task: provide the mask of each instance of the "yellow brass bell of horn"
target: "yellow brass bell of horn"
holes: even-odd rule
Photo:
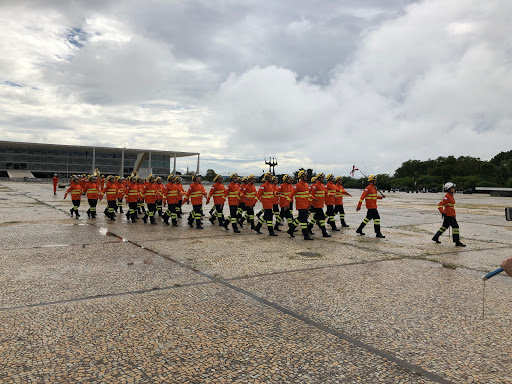
[[[138,174],[136,170],[134,170],[131,175],[131,177],[137,177]]]
[[[96,168],[93,173],[94,176],[99,178],[101,175],[101,174],[98,169],[99,168]]]

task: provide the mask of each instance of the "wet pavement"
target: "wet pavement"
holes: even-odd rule
[[[70,200],[63,200],[63,190],[54,196],[51,184],[1,182],[0,187],[0,331],[0,383],[118,382],[142,383],[512,383],[512,278],[500,274],[483,284],[481,277],[511,255],[512,222],[505,222],[504,208],[512,205],[512,198],[500,198],[483,195],[456,195],[458,219],[465,248],[456,248],[445,233],[438,245],[429,240],[443,221],[436,208],[443,194],[392,193],[378,205],[385,239],[375,239],[372,226],[366,226],[364,238],[354,233],[366,211],[354,212],[360,191],[352,191],[353,197],[344,199],[349,227],[322,239],[318,229],[311,243],[281,232],[277,238],[257,234],[244,226],[239,235],[204,221],[205,230],[190,229],[185,221],[191,206],[184,206],[185,215],[178,228],[167,226],[157,219],[158,224],[128,223],[122,214],[113,222],[103,217],[104,202],[99,202],[97,219],[86,218],[87,200],[82,200],[80,220],[69,216]]]

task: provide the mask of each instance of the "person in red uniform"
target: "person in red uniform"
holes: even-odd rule
[[[86,182],[82,192],[86,193],[89,205],[89,209],[87,211],[87,215],[92,218],[96,218],[96,208],[98,200],[100,196],[100,192],[99,185],[97,181],[97,177],[94,175],[90,175],[87,184]]]
[[[214,183],[207,197],[206,204],[209,204],[211,198],[213,197],[214,205],[213,215],[209,220],[213,225],[217,219],[221,227],[224,223],[224,219],[223,210],[225,199],[225,187],[223,184],[223,177],[220,175],[216,175],[214,179]]]
[[[125,190],[124,190],[126,202],[128,203],[129,209],[126,215],[128,220],[132,220],[132,223],[136,223],[138,218],[137,212],[138,212],[139,187],[137,178],[135,170],[127,180]]]
[[[325,185],[323,184],[325,177],[324,173],[319,173],[317,177],[316,183],[312,185],[311,190],[311,195],[313,199],[312,204],[315,212],[314,217],[317,224],[320,228],[322,232],[322,237],[331,237],[331,235],[327,232],[325,222],[325,215],[323,209],[325,204],[325,200],[327,192]]]
[[[155,215],[156,211],[156,202],[158,198],[158,187],[156,182],[156,178],[152,174],[148,176],[147,181],[144,185],[143,193],[143,197],[145,201],[147,206],[147,210],[143,218],[144,223],[147,223],[148,216],[152,225],[156,225]]]
[[[173,175],[169,175],[167,179],[168,183],[164,186],[164,190],[163,195],[169,208],[166,211],[163,216],[163,220],[165,224],[169,225],[169,218],[171,218],[173,226],[178,227],[177,218],[177,214],[176,210],[178,205],[178,201],[181,200],[181,192],[175,181],[175,177]]]
[[[247,181],[246,183],[246,178],[239,177],[237,181],[238,187],[239,185],[240,196],[238,210],[238,224],[242,227],[243,227],[243,223],[245,219],[244,217],[244,213],[246,212],[245,200],[245,196],[243,194],[243,189],[245,188]]]
[[[250,174],[252,175],[247,176],[246,183],[242,192],[245,200],[246,211],[247,221],[251,225],[251,229],[255,229],[254,221],[255,217],[254,212],[254,206],[256,202],[256,195],[257,191],[254,185],[255,179],[254,175]]]
[[[439,212],[442,214],[443,219],[443,223],[441,227],[437,232],[432,239],[432,240],[440,244],[439,237],[451,226],[453,230],[453,236],[452,236],[455,246],[462,247],[467,246],[460,241],[460,237],[459,226],[456,219],[455,204],[454,194],[457,186],[453,183],[449,182],[445,184],[444,188],[447,192],[445,196],[441,202],[439,202],[438,207]]]
[[[139,193],[138,197],[137,208],[138,213],[140,214],[144,213],[146,216],[145,208],[144,203],[145,205],[145,202],[143,194],[144,190],[145,180],[139,177],[137,177],[137,184]]]
[[[106,193],[107,201],[107,215],[113,222],[115,219],[115,212],[118,193],[118,186],[116,185],[114,176],[110,175],[106,178],[106,184],[102,190],[102,196]]]
[[[178,204],[176,208],[177,216],[179,218],[181,218],[182,210],[182,206],[184,198],[184,197],[186,194],[183,187],[181,177],[178,176],[174,179],[176,180],[175,182],[178,187],[179,191],[181,192],[180,197],[178,201]]]
[[[280,216],[279,199],[280,198],[279,189],[278,179],[276,176],[272,176],[272,186],[274,189],[275,195],[274,193],[273,208],[272,206],[273,213],[274,217],[275,215],[276,222],[274,226],[274,230],[279,231],[281,231],[278,226],[282,225],[282,217]]]
[[[159,216],[161,217],[163,213],[162,211],[162,207],[164,192],[164,185],[162,182],[162,178],[157,176],[156,181],[157,193],[156,208],[156,212],[157,210]]]
[[[273,220],[273,208],[275,196],[275,189],[272,183],[272,175],[270,172],[266,172],[263,177],[264,183],[260,187],[256,195],[256,199],[261,201],[264,210],[263,215],[254,229],[258,234],[262,234],[260,230],[263,224],[266,223],[270,236],[278,236],[274,231]]]
[[[240,233],[237,223],[238,219],[238,212],[239,204],[241,196],[240,187],[238,183],[239,178],[238,174],[234,173],[230,175],[231,182],[226,189],[224,195],[225,199],[227,197],[230,213],[223,225],[227,231],[230,222],[235,233]]]
[[[342,178],[343,177],[339,176],[335,178],[335,187],[336,189],[334,201],[335,206],[334,211],[335,215],[338,214],[340,215],[340,222],[342,227],[349,227],[345,220],[345,214],[343,204],[343,195],[352,196],[351,194],[346,191],[342,185]]]
[[[57,174],[55,173],[52,179],[53,183],[54,196],[55,194],[56,196],[57,185],[58,187],[58,181],[59,179]]]
[[[81,196],[83,192],[82,189],[79,178],[77,176],[73,175],[70,182],[70,186],[67,190],[64,196],[64,200],[70,192],[73,205],[73,208],[70,209],[71,216],[73,216],[73,212],[78,219],[80,216],[78,209],[80,205],[81,201]]]
[[[310,193],[310,189],[307,180],[307,175],[306,171],[302,170],[298,173],[299,182],[294,185],[294,187],[288,198],[293,199],[295,196],[295,205],[298,212],[298,216],[294,223],[295,226],[301,226],[302,233],[305,240],[313,240],[310,236],[308,225],[309,208],[313,199]],[[294,237],[292,232],[289,231],[290,236]]]
[[[282,180],[283,182],[279,187],[278,193],[279,197],[279,203],[280,211],[279,218],[285,218],[288,224],[288,229],[287,233],[294,237],[293,233],[295,229],[295,225],[293,223],[294,219],[292,213],[291,204],[291,200],[289,196],[293,189],[292,179],[289,175],[284,175]],[[275,230],[278,226],[277,222],[274,228]]]
[[[368,209],[367,214],[365,218],[360,225],[356,231],[360,235],[366,235],[362,232],[366,224],[373,219],[374,221],[374,228],[377,238],[386,238],[381,232],[380,218],[379,214],[377,210],[377,200],[385,198],[384,195],[379,196],[376,189],[377,177],[374,175],[370,175],[368,179],[369,185],[365,189],[362,194],[359,201],[356,211],[360,211],[363,200],[365,201],[366,207]]]
[[[201,220],[203,215],[202,208],[202,203],[203,197],[207,197],[207,195],[204,187],[201,183],[201,178],[198,174],[192,177],[193,182],[190,186],[188,190],[186,196],[185,201],[188,205],[191,202],[193,206],[193,211],[192,209],[191,215],[188,220],[189,226],[193,227],[194,219],[196,222],[196,229],[203,229]]]
[[[117,201],[115,209],[116,213],[118,210],[120,213],[124,213],[122,204],[124,195],[124,183],[123,185],[124,180],[119,176],[116,176],[112,179],[115,184],[118,192],[116,197]]]
[[[340,231],[336,226],[334,218],[335,218],[335,208],[334,210],[335,205],[336,187],[334,183],[335,178],[333,174],[327,174],[326,179],[327,183],[325,187],[326,189],[325,201],[326,209],[327,222],[331,227],[331,231]]]

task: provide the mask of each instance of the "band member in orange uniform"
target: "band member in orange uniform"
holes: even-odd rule
[[[147,223],[148,216],[151,224],[156,225],[155,215],[156,211],[156,202],[158,198],[159,190],[155,178],[152,174],[148,176],[147,181],[144,185],[143,196],[147,205],[147,210],[143,218],[144,223]]]
[[[202,203],[203,197],[207,197],[207,195],[204,187],[201,183],[201,178],[198,174],[192,177],[193,182],[190,186],[188,190],[186,196],[185,201],[188,205],[191,202],[193,206],[193,211],[192,209],[191,215],[188,220],[189,225],[193,228],[193,221],[196,220],[196,229],[203,229],[201,219],[203,215],[202,208]]]
[[[107,200],[107,215],[113,222],[115,219],[115,210],[117,205],[116,202],[118,194],[118,187],[115,181],[115,176],[109,175],[106,179],[106,185],[101,192],[103,196],[106,192]]]
[[[135,170],[128,179],[126,183],[125,194],[126,202],[128,203],[129,207],[128,213],[126,215],[128,220],[130,220],[134,223],[137,222],[137,218],[139,193],[139,184],[137,178],[137,173]]]
[[[251,229],[255,229],[254,221],[255,217],[254,212],[254,206],[256,202],[256,195],[257,191],[254,185],[255,178],[252,174],[247,177],[247,181],[242,192],[245,198],[246,214],[248,222],[251,225]]]
[[[230,175],[231,182],[226,189],[224,195],[225,199],[227,196],[230,214],[226,220],[223,225],[226,230],[228,230],[228,226],[231,222],[234,233],[240,233],[237,223],[238,217],[238,211],[241,194],[239,184],[237,183],[239,178],[238,174],[234,173]]]
[[[64,196],[64,200],[70,192],[73,205],[73,208],[69,209],[72,217],[74,212],[77,219],[80,216],[78,209],[80,205],[81,201],[81,196],[83,192],[82,187],[79,180],[77,176],[73,175],[70,182],[70,186],[67,190]]]
[[[330,237],[331,235],[327,232],[325,224],[325,215],[323,209],[325,203],[325,199],[327,190],[323,183],[326,176],[322,173],[317,175],[317,180],[315,184],[311,188],[311,195],[313,198],[312,204],[313,204],[315,214],[314,218],[316,221],[322,232],[322,237]]]
[[[165,224],[169,225],[169,217],[172,220],[173,226],[178,227],[177,219],[177,215],[176,208],[177,210],[178,201],[181,200],[182,193],[180,189],[177,185],[175,181],[175,176],[169,175],[167,179],[168,183],[164,187],[164,197],[166,200],[168,207],[166,211],[163,216],[163,220]]]
[[[287,232],[293,236],[293,231],[295,230],[295,226],[293,223],[293,217],[291,207],[291,200],[289,196],[293,189],[292,178],[287,175],[283,175],[283,183],[279,187],[278,193],[279,195],[279,202],[280,212],[278,220],[284,218],[285,217],[289,227]],[[278,223],[273,229],[277,229]]]
[[[368,209],[366,217],[355,232],[361,235],[365,235],[362,231],[368,222],[373,219],[374,221],[374,228],[377,238],[385,238],[385,236],[381,234],[380,218],[379,214],[377,210],[377,200],[382,199],[386,196],[378,196],[377,190],[375,186],[378,178],[374,175],[370,175],[368,179],[369,185],[365,189],[362,194],[359,201],[356,211],[360,211],[363,200],[365,201],[366,207]]]
[[[438,205],[438,210],[442,215],[443,219],[443,223],[441,227],[432,239],[435,243],[440,243],[439,238],[446,230],[447,228],[451,226],[453,230],[453,241],[455,244],[455,246],[461,247],[465,247],[466,245],[460,242],[460,237],[459,226],[456,219],[455,204],[454,194],[457,186],[453,183],[449,182],[445,184],[444,188],[447,192],[445,196],[442,201]]]
[[[58,187],[58,181],[59,179],[57,174],[55,173],[52,179],[53,183],[54,196],[55,194],[56,196],[57,185]]]
[[[327,222],[331,227],[332,231],[340,231],[336,226],[334,218],[335,216],[335,208],[334,210],[335,203],[336,187],[334,183],[335,178],[333,174],[329,174],[325,177],[327,182],[326,186],[325,204],[327,208],[326,210]]]
[[[213,225],[217,219],[221,227],[224,223],[223,207],[225,200],[225,187],[223,184],[223,177],[220,175],[216,175],[214,179],[214,183],[207,197],[206,204],[209,204],[211,197],[213,196],[214,206],[213,215],[209,220]]]
[[[181,177],[177,176],[176,176],[175,181],[176,185],[177,185],[179,190],[181,193],[179,196],[178,204],[176,208],[177,216],[179,218],[181,218],[182,210],[183,198],[186,194],[183,187]]]
[[[335,207],[334,209],[335,215],[339,213],[340,217],[341,227],[350,227],[345,221],[345,214],[343,204],[343,195],[352,196],[351,194],[346,191],[342,185],[342,177],[338,176],[335,180],[336,184],[335,185],[336,189],[335,200],[334,198]]]
[[[88,217],[96,218],[96,208],[98,200],[100,193],[99,184],[97,181],[97,176],[91,175],[88,182],[85,185],[83,191],[86,193],[89,205],[90,206],[87,212]]]
[[[162,210],[162,206],[164,194],[164,185],[162,182],[162,178],[160,177],[156,177],[157,196],[156,205],[156,212],[157,210],[159,216],[161,217],[163,213]]]
[[[112,179],[115,184],[118,192],[116,197],[117,199],[116,207],[115,208],[115,212],[119,212],[124,214],[122,205],[124,194],[125,186],[125,182],[120,176],[116,176]]]
[[[313,240],[310,236],[310,232],[308,228],[308,223],[309,209],[311,204],[312,198],[309,186],[307,182],[307,175],[306,171],[302,170],[298,173],[299,181],[294,187],[291,193],[290,192],[289,198],[292,199],[295,197],[295,204],[298,211],[298,218],[294,221],[294,225],[297,226],[300,224],[304,240]],[[289,230],[288,232],[290,236],[294,237],[293,232]]]
[[[264,174],[264,184],[261,185],[256,195],[256,199],[261,200],[264,212],[263,213],[263,217],[260,218],[255,230],[258,234],[262,234],[260,230],[264,222],[266,222],[270,237],[271,236],[278,236],[274,231],[273,222],[273,209],[275,194],[275,189],[272,183],[272,174],[268,172]]]

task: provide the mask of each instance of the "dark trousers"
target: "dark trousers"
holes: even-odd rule
[[[460,241],[460,237],[459,226],[455,217],[445,216],[441,227],[436,234],[435,237],[437,239],[451,226],[453,230],[453,232],[452,236],[453,242],[457,243]]]
[[[314,208],[314,219],[319,227],[325,227],[325,215],[323,209],[324,208]]]
[[[117,204],[116,205],[116,200],[108,200],[107,203],[108,207],[107,208],[109,217],[113,217]],[[137,203],[132,203],[135,204]]]
[[[201,223],[201,219],[203,215],[202,208],[202,204],[197,204],[199,205],[193,205],[193,210],[191,211],[192,221],[195,220],[196,220],[196,226],[201,226],[202,222]]]
[[[89,206],[90,206],[89,210],[91,213],[96,212],[97,200],[98,199],[88,199]]]
[[[361,224],[359,228],[361,231],[367,223],[372,220],[374,221],[374,229],[376,234],[378,234],[381,232],[380,225],[380,217],[378,212],[376,208],[374,209],[368,209],[367,214],[367,215]]]
[[[289,225],[293,224],[293,217],[291,209],[287,209],[287,207],[281,207],[280,216],[281,218],[285,218],[288,224]]]

